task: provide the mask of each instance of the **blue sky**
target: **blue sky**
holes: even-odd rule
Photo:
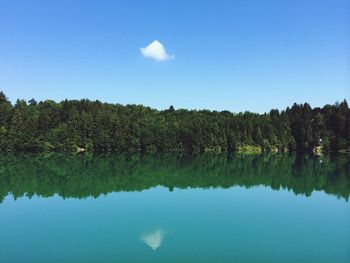
[[[223,110],[264,112],[274,108],[283,109],[294,102],[301,103],[307,101],[314,107],[350,98],[350,0],[336,0],[254,1],[250,0],[238,1],[184,1],[180,0],[166,1],[77,1],[64,0],[56,1],[34,1],[0,0],[0,87],[12,101],[21,98],[28,100],[33,97],[38,100],[49,99],[60,100],[85,98],[123,104],[142,104],[160,109],[168,108],[172,104],[177,108]],[[156,39],[164,45],[169,59],[158,62],[144,56],[139,48],[144,48]]]

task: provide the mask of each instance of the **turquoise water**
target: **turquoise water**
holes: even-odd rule
[[[166,156],[97,156],[78,156],[53,155],[49,156],[0,156],[0,262],[333,262],[350,262],[350,206],[348,200],[350,189],[349,160],[345,157],[300,157],[283,155],[269,156],[194,156],[188,157]]]

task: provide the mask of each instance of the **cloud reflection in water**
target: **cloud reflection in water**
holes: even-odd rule
[[[151,249],[156,250],[161,246],[166,233],[164,230],[160,229],[157,229],[149,233],[146,233],[141,236],[141,240],[151,248]]]

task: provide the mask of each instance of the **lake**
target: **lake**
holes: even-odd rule
[[[350,262],[350,159],[346,155],[314,157],[283,154],[267,155],[213,155],[209,154],[188,156],[164,155],[80,155],[51,154],[47,155],[0,155],[0,262],[180,262],[327,262],[331,263]]]

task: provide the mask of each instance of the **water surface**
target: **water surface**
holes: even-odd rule
[[[184,157],[170,155],[156,156],[86,156],[54,155],[38,155],[0,156],[0,262],[333,262],[350,262],[350,208],[348,200],[350,191],[349,159],[345,156],[331,157],[291,156],[287,155],[239,156],[203,155]]]

